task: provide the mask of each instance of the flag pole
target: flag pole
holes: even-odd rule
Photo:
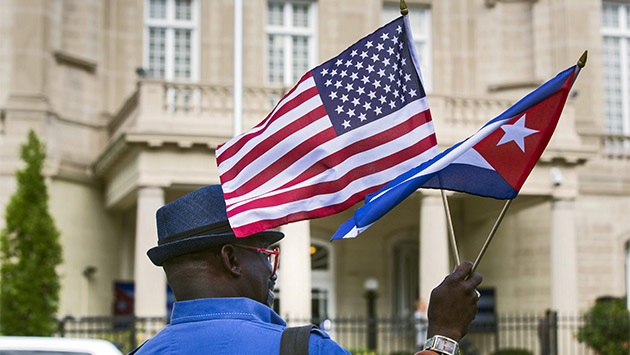
[[[460,265],[461,262],[455,237],[453,225],[449,206],[447,198],[444,190],[440,190],[442,198],[443,204],[447,218],[449,227],[450,240],[456,262],[456,265]]]
[[[408,9],[406,4],[404,0],[400,0],[400,14],[404,16],[408,14]]]
[[[509,206],[513,199],[508,199],[506,202],[495,223],[481,250],[474,263],[470,275],[474,273],[479,264],[480,260],[485,253],[491,241]]]
[[[242,107],[243,85],[243,0],[234,0],[234,35],[233,66],[234,64],[233,73],[233,137],[242,133]]]

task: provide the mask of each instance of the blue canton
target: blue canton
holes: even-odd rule
[[[409,103],[419,99],[426,95],[411,57],[403,17],[399,17],[356,43],[334,58],[313,69],[312,74],[326,111],[338,136],[397,111]]]

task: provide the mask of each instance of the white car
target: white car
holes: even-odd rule
[[[32,337],[0,336],[0,355],[122,355],[118,348],[108,341],[97,339],[64,338],[44,337]]]

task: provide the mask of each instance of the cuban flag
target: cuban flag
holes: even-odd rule
[[[579,72],[581,66],[577,65],[560,73],[485,125],[475,134],[418,166],[397,177],[378,191],[367,196],[365,204],[355,212],[354,216],[340,226],[338,230],[331,239],[353,238],[368,228],[377,220],[420,187],[428,188],[445,189],[501,199],[511,199],[517,196],[527,177],[542,154],[552,136],[561,114],[571,87]]]

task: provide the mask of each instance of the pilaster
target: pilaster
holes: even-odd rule
[[[310,320],[311,316],[311,265],[310,248],[311,244],[310,227],[309,220],[292,223],[281,227],[281,229],[285,236],[280,243],[281,253],[280,257],[281,269],[279,272],[278,282],[280,291],[280,314],[287,319],[291,326],[291,319],[299,321]]]
[[[432,289],[440,283],[450,272],[450,260],[447,223],[446,217],[440,195],[437,191],[423,192],[421,197],[420,216],[420,233],[419,237],[420,253],[420,297],[428,301]]]
[[[147,250],[156,245],[157,239],[157,230],[155,212],[164,205],[164,193],[163,189],[156,187],[141,187],[138,192],[137,207],[135,254],[135,265],[134,269],[135,291],[134,309],[136,317],[164,317],[166,313],[166,279],[162,268],[153,265],[146,254]]]

